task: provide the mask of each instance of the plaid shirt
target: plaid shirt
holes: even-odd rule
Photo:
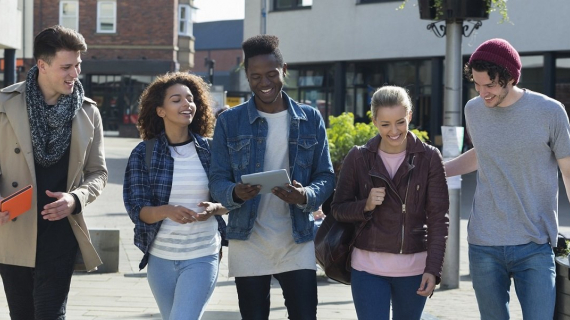
[[[171,156],[164,130],[157,138],[153,151],[150,164],[150,175],[145,162],[146,152],[146,146],[144,141],[138,144],[133,150],[129,158],[125,173],[123,189],[123,196],[125,207],[135,226],[134,244],[145,254],[139,266],[142,271],[148,262],[149,250],[151,245],[155,238],[162,223],[161,221],[152,224],[148,224],[140,220],[140,210],[146,206],[159,206],[168,204],[170,196],[173,176],[174,160]],[[193,138],[199,158],[207,174],[209,170],[211,156],[207,140],[199,135],[189,132]]]

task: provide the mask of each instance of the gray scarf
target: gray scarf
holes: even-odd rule
[[[72,120],[82,105],[84,96],[84,92],[80,81],[75,81],[73,92],[69,95],[62,95],[58,100],[55,106],[49,108],[40,89],[37,81],[38,69],[37,65],[30,69],[27,76],[26,83],[26,102],[31,131],[31,136],[35,162],[44,167],[48,167],[59,161],[71,143],[71,132]]]

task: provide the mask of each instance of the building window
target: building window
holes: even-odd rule
[[[369,3],[373,3],[390,2],[396,2],[401,0],[360,0],[359,3],[364,4]]]
[[[78,10],[79,2],[77,1],[61,1],[60,4],[59,20],[59,24],[65,27],[78,31],[78,15],[79,8]]]
[[[518,86],[522,88],[526,88],[540,93],[544,93],[544,55],[537,55],[535,56],[521,56],[520,59],[522,64],[522,68],[523,72],[520,77]]]
[[[273,7],[274,10],[284,10],[293,9],[306,8],[310,8],[312,5],[313,0],[274,0]]]
[[[193,36],[193,8],[189,5],[179,5],[178,20],[178,31],[179,35],[188,36]]]
[[[116,1],[98,1],[97,14],[97,33],[116,33]]]

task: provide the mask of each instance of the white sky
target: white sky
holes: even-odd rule
[[[197,7],[195,22],[202,22],[224,20],[244,19],[244,0],[194,0],[194,6]]]

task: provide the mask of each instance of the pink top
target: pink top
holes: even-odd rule
[[[426,265],[427,251],[413,254],[396,254],[381,252],[372,252],[354,248],[352,255],[352,268],[372,274],[383,276],[396,277],[413,276],[423,274]],[[403,161],[407,152],[405,151],[395,154],[389,154],[379,150],[378,153],[382,160],[391,178],[392,178]]]

